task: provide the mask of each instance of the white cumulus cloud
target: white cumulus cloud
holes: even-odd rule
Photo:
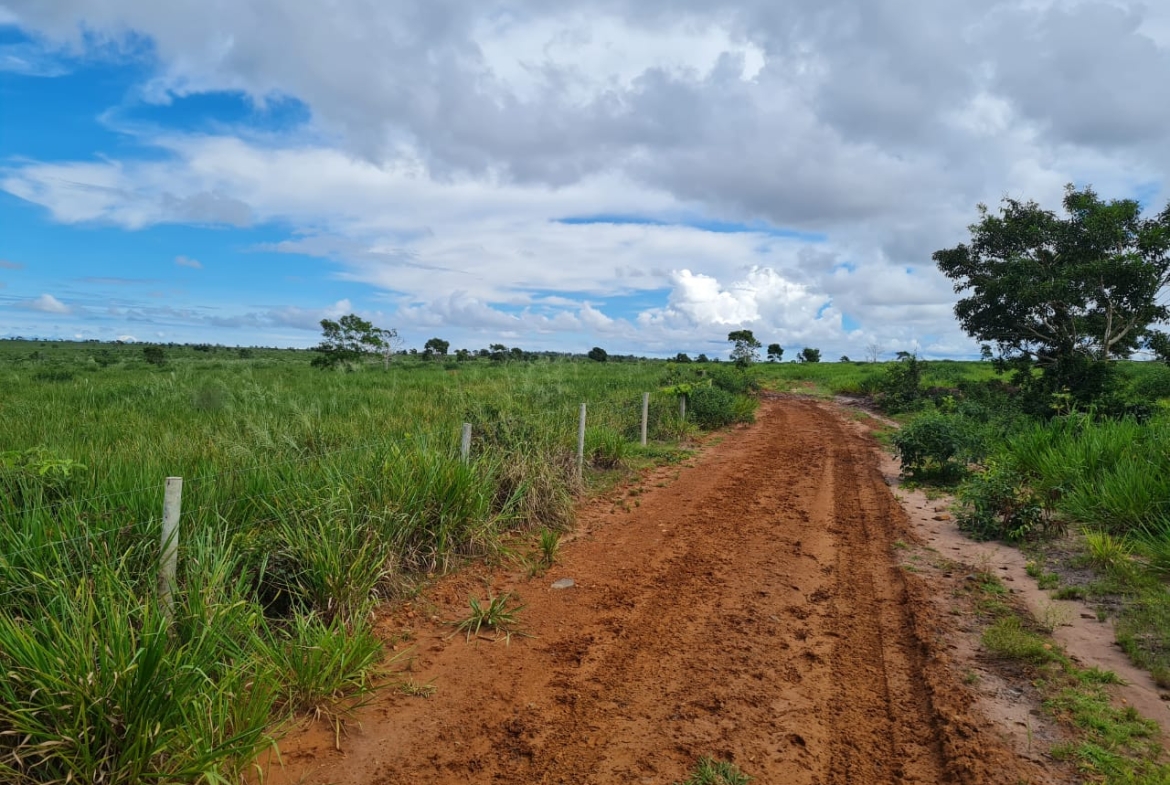
[[[18,306],[28,310],[53,314],[67,314],[71,313],[73,309],[50,294],[45,293],[34,299],[21,301]]]

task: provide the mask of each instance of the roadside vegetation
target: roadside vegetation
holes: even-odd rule
[[[537,550],[536,571],[555,562],[560,532],[571,523],[575,497],[649,462],[680,460],[701,431],[753,418],[755,377],[731,364],[690,364],[683,373],[661,362],[551,360],[504,350],[445,358],[446,344],[435,339],[419,357],[381,354],[395,336],[383,330],[371,352],[347,333],[369,325],[341,321],[316,353],[278,350],[0,341],[0,670],[0,779],[6,782],[233,782],[290,718],[316,715],[340,727],[350,710],[387,682],[373,614],[377,604],[469,558],[499,554],[512,532],[529,533]],[[159,583],[164,478],[184,478],[174,608],[160,600]],[[504,597],[488,597],[456,631],[463,635],[516,635],[517,608]],[[588,404],[582,471],[577,461],[579,403]],[[642,392],[651,392],[646,447],[640,445]],[[462,423],[473,425],[469,461],[460,456]]]
[[[983,650],[1005,670],[1016,671],[1015,678],[1035,691],[1045,713],[1069,734],[1068,740],[1055,744],[1049,753],[1056,759],[1070,762],[1087,781],[1135,785],[1154,785],[1170,781],[1170,767],[1163,760],[1157,723],[1142,717],[1131,707],[1114,705],[1107,687],[1121,682],[1114,672],[1078,666],[1049,635],[1051,631],[1014,605],[1004,584],[991,572],[979,571],[965,589],[978,615]]]

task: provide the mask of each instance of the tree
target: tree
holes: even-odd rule
[[[674,357],[674,362],[679,363],[688,363],[692,362],[691,358],[686,353],[680,352]]]
[[[1107,361],[1127,356],[1152,335],[1150,326],[1170,319],[1170,308],[1158,301],[1159,292],[1170,282],[1170,206],[1153,218],[1143,218],[1136,200],[1102,201],[1090,187],[1080,190],[1068,185],[1063,199],[1064,217],[1043,209],[1036,203],[1004,198],[997,216],[979,204],[980,221],[970,227],[971,242],[935,252],[932,257],[958,293],[969,293],[954,306],[957,319],[970,337],[995,345],[1000,363],[1026,371],[1039,367],[1044,389],[1052,394],[1066,388],[1080,401],[1100,394],[1110,371]]]
[[[754,336],[751,330],[737,330],[729,333],[727,339],[733,346],[730,356],[737,366],[746,367],[758,360],[758,350],[763,345]]]
[[[1146,340],[1146,348],[1160,361],[1170,364],[1170,335],[1164,332],[1151,330]]]
[[[705,363],[709,362],[709,359],[705,353],[700,353],[696,359],[696,362]]]
[[[843,363],[847,363],[851,362],[850,358],[846,355],[842,355],[838,362]]]
[[[767,357],[769,362],[780,362],[782,359],[784,350],[780,344],[776,343],[768,344],[767,351]]]
[[[322,342],[314,349],[319,355],[312,360],[313,367],[331,368],[343,363],[356,362],[366,355],[381,352],[397,338],[396,330],[378,328],[354,314],[349,314],[336,321],[324,319],[320,322],[323,333]]]
[[[599,347],[594,347],[587,353],[587,357],[591,360],[598,362],[606,362],[608,359],[608,355],[606,351]]]
[[[448,341],[435,337],[427,341],[424,345],[424,355],[428,358],[434,355],[446,356],[450,345]]]
[[[879,360],[880,356],[883,352],[883,347],[878,343],[874,342],[869,344],[865,347],[865,355],[868,362],[875,363]]]
[[[821,354],[819,349],[808,347],[804,347],[798,355],[798,360],[803,363],[819,363],[821,359]]]

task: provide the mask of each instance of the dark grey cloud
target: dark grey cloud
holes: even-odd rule
[[[992,18],[988,37],[991,47],[994,87],[1011,100],[1020,113],[1037,122],[1052,139],[1081,145],[1110,147],[1120,145],[1165,144],[1170,123],[1170,100],[1166,86],[1170,71],[1170,52],[1140,30],[1145,9],[1137,5],[1126,7],[1092,1],[1069,8],[1054,6],[1038,13],[1007,8]]]

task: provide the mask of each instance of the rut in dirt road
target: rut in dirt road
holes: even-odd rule
[[[310,735],[286,743],[286,770],[273,772],[274,783],[674,783],[704,754],[731,760],[760,783],[1018,782],[1037,779],[981,719],[969,714],[970,699],[934,646],[929,609],[915,578],[894,565],[892,543],[907,535],[903,513],[882,480],[871,443],[826,404],[787,398],[766,400],[756,424],[736,431],[702,455],[694,468],[660,471],[668,487],[649,489],[628,513],[597,504],[581,513],[582,537],[563,550],[558,568],[540,580],[494,575],[495,590],[516,589],[526,606],[522,614],[528,638],[468,644],[438,623],[412,624],[418,650],[412,678],[438,687],[429,700],[388,693],[362,715],[362,730],[346,741],[344,756],[331,752],[327,740]],[[469,576],[442,581],[430,595],[438,618],[462,616],[468,595],[483,592]],[[551,591],[548,584],[563,575],[577,580],[574,590]]]

